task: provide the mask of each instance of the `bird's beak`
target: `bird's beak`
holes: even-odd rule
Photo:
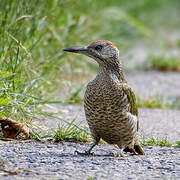
[[[88,49],[87,47],[73,47],[71,48],[67,48],[62,50],[68,52],[83,54],[87,54],[86,53]]]

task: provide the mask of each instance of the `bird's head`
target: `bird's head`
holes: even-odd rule
[[[76,47],[68,48],[64,49],[64,51],[76,53],[83,54],[94,59],[98,62],[99,65],[107,65],[107,66],[115,64],[119,62],[119,51],[113,43],[109,41],[105,40],[98,40],[93,42],[89,45],[84,47]]]

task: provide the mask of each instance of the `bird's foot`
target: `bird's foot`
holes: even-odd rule
[[[121,153],[115,153],[111,152],[110,155],[110,156],[115,157],[125,158],[125,155],[124,154],[120,152]]]
[[[84,156],[87,155],[92,155],[93,156],[95,154],[88,151],[82,152],[80,152],[76,150],[74,153],[78,153],[76,154]]]
[[[122,147],[118,153],[115,153],[111,152],[111,156],[120,158],[124,159],[125,157],[124,152],[123,154],[123,150]]]

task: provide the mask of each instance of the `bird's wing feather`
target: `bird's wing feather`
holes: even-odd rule
[[[138,116],[138,110],[136,102],[136,98],[134,92],[132,90],[127,84],[123,83],[122,86],[122,88],[125,93],[125,95],[126,93],[130,104],[130,113],[132,113],[134,115]],[[137,120],[137,131],[139,128],[139,120]]]
[[[138,108],[137,108],[135,95],[131,88],[126,84],[124,84],[126,83],[122,84],[122,88],[123,90],[127,95],[130,105],[130,113],[132,113],[134,115],[138,116]],[[134,151],[141,155],[144,155],[145,154],[143,148],[141,146],[140,141],[138,136],[136,136],[134,147],[133,149],[128,147],[123,151],[130,152],[134,152]],[[139,128],[139,121],[137,117],[137,131]]]

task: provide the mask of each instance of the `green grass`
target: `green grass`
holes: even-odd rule
[[[144,107],[149,108],[156,108],[163,109],[167,106],[164,105],[163,98],[161,96],[151,97],[147,99],[142,99],[138,96],[136,96],[137,98],[137,106],[140,108]]]
[[[69,7],[70,2],[52,1],[37,1],[30,5],[26,0],[18,1],[2,0],[0,3],[0,14],[1,34],[0,45],[1,49],[0,54],[0,87],[1,91],[0,96],[0,116],[9,116],[14,119],[26,123],[31,127],[31,119],[40,113],[39,112],[38,105],[48,103],[53,100],[47,97],[47,92],[51,92],[55,88],[50,88],[57,83],[56,79],[63,72],[66,66],[73,66],[70,61],[65,62],[66,59],[60,59],[63,56],[61,48],[67,45],[63,42],[68,42],[69,33],[78,33],[74,29],[79,22],[82,21],[79,12],[74,13],[71,17],[71,12],[76,7]],[[78,96],[78,92],[74,92],[68,101],[78,102],[82,100]],[[87,11],[82,7],[80,7],[79,11]],[[59,25],[58,33],[54,25],[58,26]],[[62,10],[66,7],[67,11]],[[58,15],[61,18],[57,20]],[[57,35],[55,34],[60,34],[63,36]],[[81,4],[80,1],[77,5]]]
[[[92,177],[88,177],[87,180],[96,180],[96,178]]]
[[[141,145],[148,146],[162,146],[171,147],[173,144],[169,142],[168,141],[166,136],[164,139],[159,140],[159,138],[156,138],[152,137],[152,138],[147,140],[147,138],[146,140],[144,136],[143,135],[143,139],[141,143],[143,144]]]
[[[144,135],[141,143],[143,144],[141,145],[148,146],[156,146],[169,147],[173,147],[180,148],[180,141],[175,141],[177,142],[172,143],[167,140],[167,137],[166,137],[162,139],[151,137],[153,138],[145,139]]]
[[[88,142],[89,140],[89,135],[88,130],[87,128],[83,128],[83,129],[74,124],[75,120],[74,118],[69,125],[60,126],[60,124],[58,129],[55,133],[54,137],[53,137],[56,143],[57,142],[61,141],[78,142]]]
[[[142,140],[142,145],[147,146],[160,146],[165,147],[163,146],[168,147],[175,147],[180,148],[180,141],[176,141],[175,143],[172,143],[167,140],[167,135],[165,138],[161,139],[152,137],[153,138],[146,139],[143,135]]]
[[[150,55],[148,59],[147,60],[144,65],[144,69],[149,70],[154,69],[152,70],[168,71],[178,71],[179,73],[180,69],[180,57],[172,57],[160,56]]]
[[[176,147],[180,148],[180,141],[176,141],[175,146]]]
[[[159,95],[151,97],[145,99],[141,99],[140,96],[136,96],[137,107],[138,106],[140,108],[150,108],[167,109],[180,110],[180,98],[178,97],[174,99],[169,98],[167,99],[166,99]]]
[[[180,97],[176,97],[175,99],[170,99],[167,103],[166,105],[168,109],[180,110]]]
[[[71,95],[68,99],[63,102],[67,103],[71,103],[69,104],[75,103],[79,103],[83,102],[83,98],[80,96],[80,92],[81,92],[84,86],[85,85],[81,85],[80,87],[72,89]]]

